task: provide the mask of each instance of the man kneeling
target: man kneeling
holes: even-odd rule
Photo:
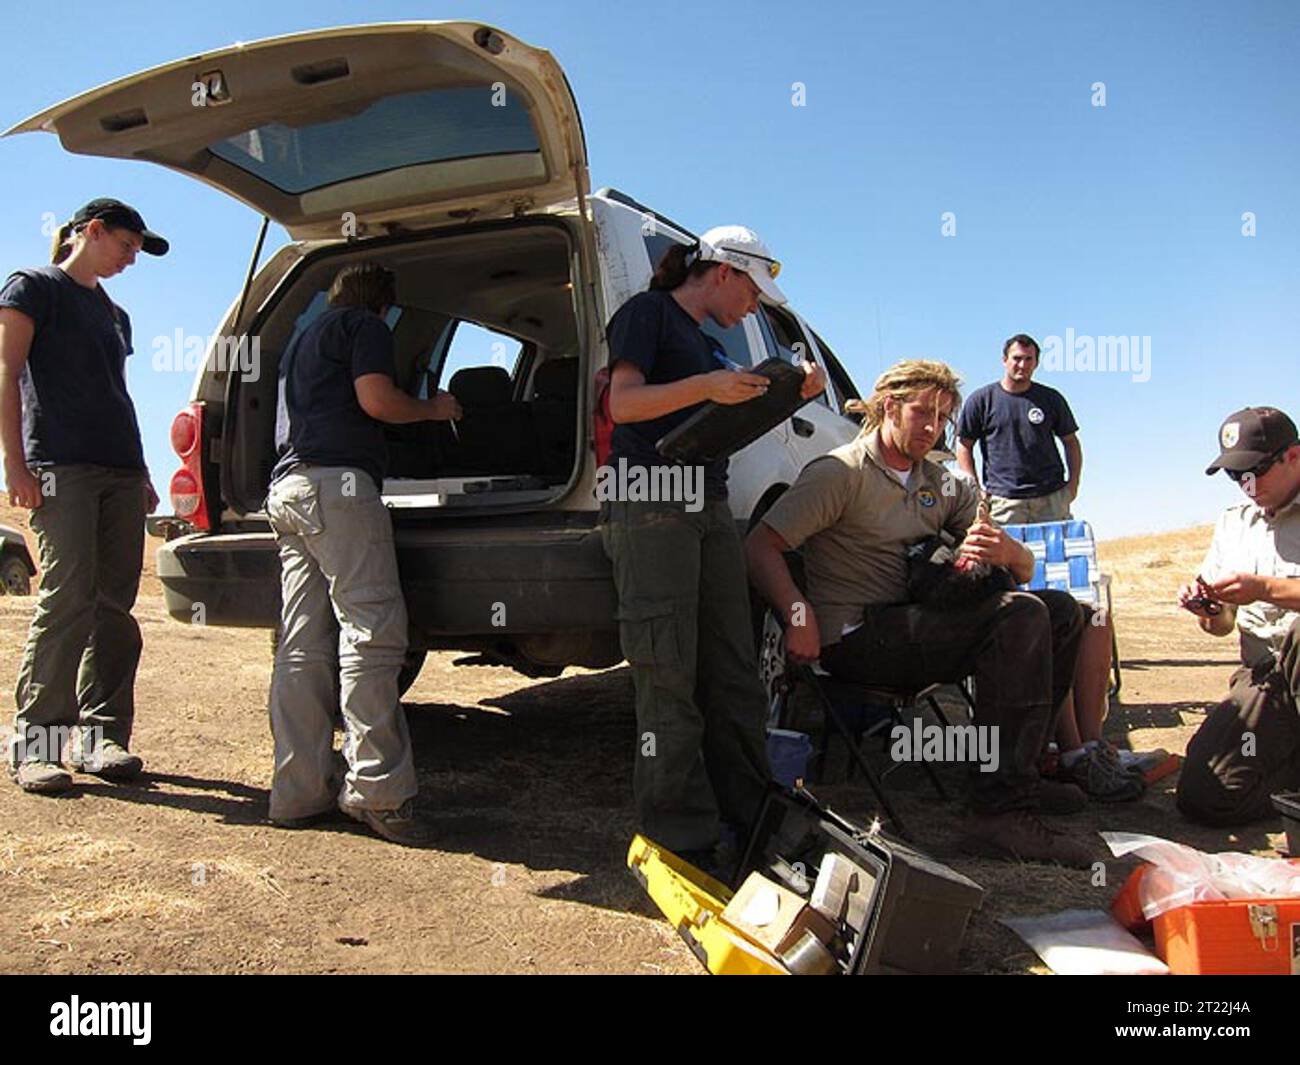
[[[1228,697],[1211,710],[1189,744],[1177,791],[1177,806],[1188,819],[1211,825],[1234,825],[1274,816],[1270,794],[1300,786],[1300,714],[1296,711],[1300,682],[1300,443],[1293,420],[1275,407],[1245,408],[1229,416],[1220,427],[1220,455],[1205,472],[1223,470],[1249,497],[1221,513],[1199,575],[1180,589],[1179,604],[1197,616],[1202,630],[1220,637],[1239,630],[1242,665],[1231,678]]]
[[[1089,847],[1044,825],[1033,812],[1072,812],[1085,804],[1078,787],[1041,780],[1037,766],[1072,677],[1083,622],[1077,602],[1066,593],[1005,591],[991,585],[984,595],[963,595],[960,600],[912,602],[908,590],[908,548],[943,531],[959,544],[958,557],[989,567],[1005,567],[1022,584],[1033,575],[1033,555],[980,513],[977,488],[926,458],[941,438],[960,399],[956,374],[944,363],[909,359],[885,371],[866,402],[863,429],[854,441],[810,463],[752,531],[746,545],[751,580],[785,620],[788,656],[796,663],[819,660],[831,675],[854,683],[915,690],[935,682],[953,682],[973,673],[976,681],[975,726],[990,733],[997,757],[971,766],[967,843],[999,855],[1087,867],[1095,857]],[[802,546],[807,577],[808,600],[798,590],[782,555]]]

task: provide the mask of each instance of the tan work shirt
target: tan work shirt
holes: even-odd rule
[[[1246,501],[1228,508],[1219,516],[1209,550],[1202,565],[1201,574],[1207,581],[1214,581],[1235,572],[1282,578],[1300,578],[1300,499],[1296,499],[1271,516],[1256,504]],[[1276,656],[1289,629],[1300,614],[1262,600],[1237,607],[1236,622],[1239,632],[1243,664],[1252,665],[1266,656]]]
[[[793,548],[803,546],[808,598],[816,618],[823,646],[834,644],[861,622],[865,605],[907,602],[905,548],[946,528],[959,542],[974,519],[979,497],[973,483],[927,460],[914,464],[906,487],[891,475],[881,453],[879,429],[812,461],[762,519]]]

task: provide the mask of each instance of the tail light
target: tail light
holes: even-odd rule
[[[200,530],[210,531],[212,526],[203,486],[202,459],[204,407],[202,403],[194,402],[177,414],[171,426],[171,443],[181,462],[181,468],[174,473],[170,481],[169,494],[175,514]]]

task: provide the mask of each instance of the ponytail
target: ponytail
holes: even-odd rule
[[[698,258],[699,246],[673,243],[661,258],[655,270],[649,286],[652,291],[668,291],[678,288],[689,278],[703,276],[719,264],[713,261],[703,261]],[[694,256],[693,260],[688,267],[687,263],[688,255]]]
[[[60,226],[53,238],[51,249],[51,263],[60,264],[71,252],[71,237],[73,233],[73,222],[68,222]]]

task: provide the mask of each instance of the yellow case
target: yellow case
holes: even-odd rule
[[[630,847],[627,861],[629,869],[688,946],[709,972],[716,975],[789,975],[775,957],[752,944],[739,932],[718,918],[733,894],[727,887],[641,835],[636,835]]]

